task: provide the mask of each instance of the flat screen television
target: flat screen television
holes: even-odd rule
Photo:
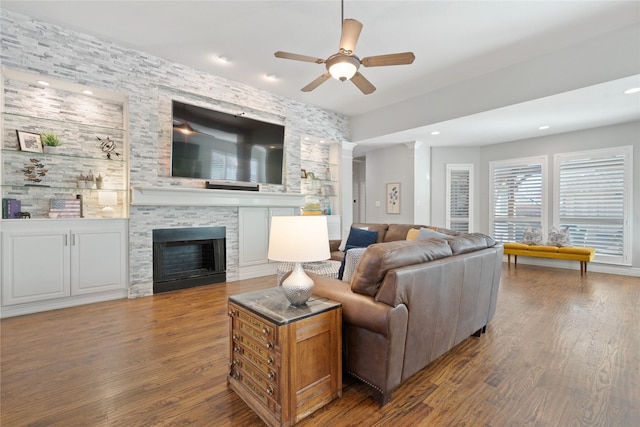
[[[208,109],[172,100],[172,117],[173,121],[171,171],[171,176],[201,179],[224,182],[282,184],[284,148],[284,126],[245,117],[241,114],[236,115]]]

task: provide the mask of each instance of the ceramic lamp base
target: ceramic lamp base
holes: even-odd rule
[[[100,212],[101,217],[106,218],[113,218],[115,215],[115,210],[112,208],[108,206],[105,206]]]
[[[305,304],[310,297],[311,296],[314,284],[313,280],[308,276],[307,276],[302,267],[301,263],[296,263],[292,272],[282,283],[283,292],[287,299],[290,301],[291,305],[297,306]]]

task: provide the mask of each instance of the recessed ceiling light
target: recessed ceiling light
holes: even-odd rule
[[[431,135],[439,135],[440,133],[440,131],[435,131],[431,132]]]
[[[38,83],[39,84],[43,86],[48,86],[51,84],[47,82],[42,80],[39,80]]]
[[[229,58],[225,56],[220,55],[216,57],[217,61],[221,63],[227,63],[229,62]]]
[[[89,90],[83,90],[83,92],[82,93],[86,95],[93,95],[93,92]]]
[[[271,73],[266,75],[267,79],[272,80],[277,80],[277,76],[276,75]]]
[[[541,126],[537,129],[541,130],[545,130],[550,128],[550,126],[548,125],[545,125]]]
[[[635,88],[631,88],[625,91],[624,93],[627,94],[639,93],[640,91],[640,87],[633,87]]]

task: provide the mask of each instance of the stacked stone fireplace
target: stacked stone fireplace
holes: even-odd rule
[[[226,227],[189,227],[191,228],[153,229],[153,292],[157,293],[217,283],[226,282]]]

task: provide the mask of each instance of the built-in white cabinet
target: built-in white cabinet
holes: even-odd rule
[[[1,231],[2,258],[2,293],[2,317],[34,312],[86,303],[126,297],[127,293],[127,266],[128,228],[126,219],[100,219],[61,220],[19,220],[3,221]]]
[[[291,216],[296,214],[296,208],[290,207],[241,207],[238,212],[239,220],[239,275],[241,279],[266,275],[275,274],[275,267],[269,263],[268,256],[268,250],[270,223],[271,217],[276,216]]]

